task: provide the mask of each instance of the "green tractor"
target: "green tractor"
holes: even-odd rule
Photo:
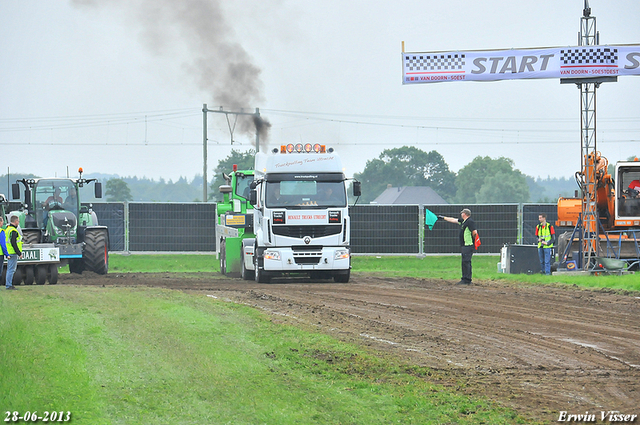
[[[79,199],[80,188],[94,181],[95,197],[102,198],[102,185],[95,179],[86,179],[82,177],[82,168],[78,179],[60,178],[26,179],[17,180],[12,186],[13,199],[20,199],[20,182],[24,187],[24,203],[21,209],[10,213],[19,217],[25,244],[52,243],[59,251],[61,265],[68,264],[71,273],[81,273],[86,270],[101,274],[108,273],[108,250],[109,240],[107,227],[98,225],[98,219],[91,207],[82,206]]]
[[[227,184],[220,186],[220,191],[223,195],[223,201],[216,204],[218,223],[216,228],[217,234],[217,244],[216,249],[219,259],[221,273],[227,275],[239,275],[245,279],[254,278],[250,276],[253,272],[245,268],[244,257],[243,240],[249,238],[255,238],[253,231],[253,207],[249,202],[250,186],[254,179],[254,170],[239,171],[234,164],[233,171],[230,175],[222,174]]]

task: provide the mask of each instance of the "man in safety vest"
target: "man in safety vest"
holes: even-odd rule
[[[7,264],[6,283],[6,290],[13,290],[18,289],[13,284],[13,277],[17,268],[18,258],[22,258],[22,235],[18,229],[19,223],[19,217],[15,215],[11,215],[10,222],[5,231],[8,256]]]
[[[9,256],[9,254],[7,250],[6,241],[6,235],[4,227],[4,215],[0,213],[0,245],[2,252],[2,257],[0,260],[0,276],[2,273],[2,269],[4,266],[4,258]]]
[[[551,256],[552,256],[555,238],[555,230],[553,226],[546,221],[546,214],[542,212],[539,216],[540,225],[537,225],[535,234],[538,239],[538,251],[542,274],[551,275]]]

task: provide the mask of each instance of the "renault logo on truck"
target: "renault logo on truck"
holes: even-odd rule
[[[308,244],[306,245],[310,244],[311,240],[311,237],[307,236],[305,236],[303,240],[305,244]]]

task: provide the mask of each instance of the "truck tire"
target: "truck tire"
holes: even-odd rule
[[[271,279],[271,275],[270,277],[265,271],[260,269],[258,257],[262,254],[258,254],[259,250],[258,252],[257,247],[254,251],[254,269],[255,267],[254,274],[255,282],[260,283],[269,283]]]
[[[57,284],[58,280],[58,268],[57,264],[50,264],[47,268],[48,270],[47,277],[50,285],[54,285]]]
[[[24,281],[25,285],[31,285],[35,282],[35,277],[34,266],[25,266],[24,269]]]
[[[253,270],[248,270],[245,265],[244,250],[242,250],[241,257],[241,278],[244,280],[254,280],[255,276],[255,274]]]
[[[22,271],[22,267],[17,267],[14,274],[13,278],[12,283],[14,286],[20,285],[22,282],[22,275],[23,275]]]
[[[38,265],[36,266],[35,267],[35,281],[37,285],[44,285],[46,281],[47,277],[47,266],[45,265]]]
[[[270,283],[271,279],[271,275],[270,277],[264,270],[260,270],[257,266],[255,272],[255,281],[258,283]]]
[[[83,254],[84,269],[103,275],[108,273],[108,234],[107,229],[97,229],[87,228],[85,232],[85,246]]]
[[[224,275],[226,275],[226,243],[223,239],[220,244],[220,251],[219,255],[220,265],[220,273]]]
[[[345,271],[347,272],[338,272],[333,275],[334,281],[337,283],[348,283],[350,278],[350,270]]]

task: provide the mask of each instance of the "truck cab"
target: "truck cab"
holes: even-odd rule
[[[326,149],[324,145],[291,144],[269,152],[256,154],[254,188],[251,197],[254,204],[254,217],[255,238],[252,249],[246,240],[246,267],[253,267],[255,274],[255,281],[267,282],[274,276],[303,273],[315,278],[332,278],[337,282],[349,282],[351,262],[350,235],[350,220],[347,202],[346,179],[340,158],[332,149]]]

